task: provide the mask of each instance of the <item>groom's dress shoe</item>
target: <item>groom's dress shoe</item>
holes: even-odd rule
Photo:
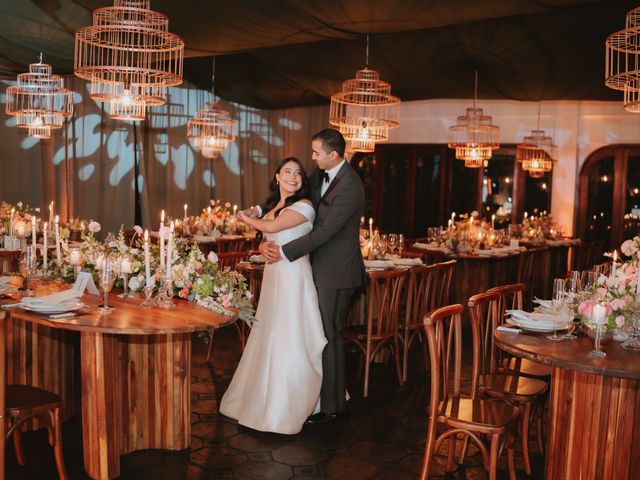
[[[311,425],[318,425],[328,423],[336,418],[336,413],[327,413],[321,412],[310,416],[305,422],[306,424]]]

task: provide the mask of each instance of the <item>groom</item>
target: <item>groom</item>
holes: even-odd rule
[[[344,346],[340,334],[353,292],[356,288],[361,286],[365,275],[363,261],[359,247],[359,224],[364,208],[364,190],[359,176],[344,158],[346,142],[340,131],[332,129],[323,129],[312,137],[313,159],[318,166],[309,178],[311,196],[316,212],[313,231],[280,247],[272,242],[263,242],[260,247],[261,254],[271,263],[285,256],[290,262],[310,253],[313,273],[325,335],[328,342],[323,352],[323,379],[321,391],[321,412],[309,418],[308,423],[322,423],[332,420],[337,414],[346,411],[345,358]]]

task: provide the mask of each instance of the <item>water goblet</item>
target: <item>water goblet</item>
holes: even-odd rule
[[[115,268],[112,262],[109,258],[105,258],[100,274],[99,286],[103,293],[103,303],[99,309],[102,314],[110,314],[114,308],[108,305],[108,294],[113,287],[116,276]]]
[[[576,271],[571,271],[569,277],[566,281],[566,287],[565,294],[566,302],[570,315],[570,322],[567,323],[568,326],[567,333],[561,336],[562,339],[573,340],[577,338],[572,333],[575,328],[575,318],[580,300],[581,287],[580,272]]]
[[[565,295],[565,278],[555,278],[553,282],[553,288],[552,305],[554,312],[554,331],[553,335],[545,337],[550,340],[557,341],[562,340],[562,337],[557,334],[558,326],[558,316],[559,316],[564,303]]]
[[[398,238],[397,234],[391,233],[393,234],[389,234],[387,243],[389,250],[390,254],[394,252],[398,244]]]
[[[380,237],[379,248],[381,256],[381,259],[384,260],[385,255],[388,249],[388,235],[386,234],[381,234]]]

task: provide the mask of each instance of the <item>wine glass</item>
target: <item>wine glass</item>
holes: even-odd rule
[[[562,340],[561,336],[557,335],[558,325],[558,316],[559,316],[564,303],[565,295],[565,278],[555,278],[553,282],[553,288],[552,305],[554,312],[554,331],[553,335],[546,337],[550,340],[557,341]]]
[[[575,328],[575,318],[580,300],[580,295],[582,290],[581,283],[581,275],[579,271],[571,271],[566,282],[565,296],[570,315],[570,320],[567,324],[568,328],[567,333],[561,336],[562,339],[572,340],[577,338],[572,333]]]
[[[393,234],[389,234],[387,243],[389,250],[390,254],[394,252],[398,244],[398,238],[397,234],[391,233]]]
[[[115,266],[112,260],[108,258],[105,258],[100,273],[99,286],[103,293],[103,304],[99,307],[101,314],[110,314],[114,308],[108,305],[108,294],[113,287],[116,276]]]
[[[385,255],[388,249],[388,235],[386,234],[381,234],[380,237],[379,247],[381,256],[381,259],[384,260]]]
[[[21,275],[24,279],[24,292],[25,296],[29,296],[34,295],[34,291],[31,287],[31,277],[34,275],[36,267],[36,255],[33,247],[26,247],[19,263],[19,271]]]

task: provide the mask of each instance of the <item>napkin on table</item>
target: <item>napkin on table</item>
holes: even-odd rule
[[[76,291],[72,289],[68,289],[63,291],[48,295],[39,297],[26,297],[22,299],[22,303],[28,305],[32,306],[37,305],[57,305],[70,302],[82,296],[82,293]]]

